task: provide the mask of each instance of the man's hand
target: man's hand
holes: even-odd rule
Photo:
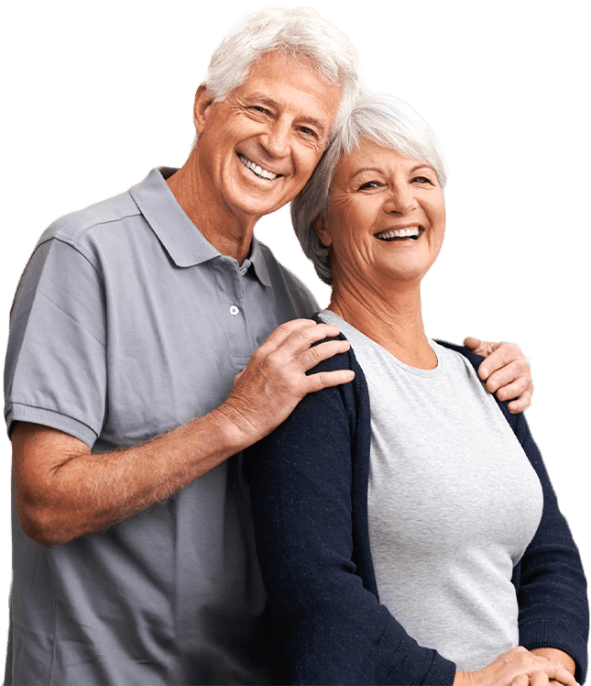
[[[334,340],[312,346],[325,338],[338,336],[339,328],[325,324],[317,324],[311,320],[297,319],[279,326],[253,354],[246,368],[236,376],[228,399],[216,410],[233,423],[243,437],[246,444],[250,445],[268,434],[286,419],[305,395],[325,388],[349,382],[354,378],[354,372],[350,370],[314,373],[310,375],[305,374],[320,362],[349,349],[349,341]]]
[[[500,401],[512,400],[508,406],[509,411],[514,414],[522,412],[530,405],[533,388],[530,366],[517,345],[506,343],[494,343],[484,342],[472,337],[467,337],[463,344],[477,354],[487,357],[480,366],[478,372],[480,378],[486,382],[486,387],[489,392],[494,393]]]
[[[19,421],[12,434],[14,475],[18,516],[25,533],[41,545],[52,546],[120,523],[129,517],[167,499],[232,455],[249,446],[281,423],[307,393],[352,380],[354,373],[349,370],[305,375],[318,362],[348,349],[347,341],[330,341],[311,348],[312,343],[338,335],[338,329],[308,320],[296,320],[279,327],[253,355],[248,365],[236,378],[228,400],[215,410],[146,443],[118,451],[94,455],[82,440],[51,428]]]

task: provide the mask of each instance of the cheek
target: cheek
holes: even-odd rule
[[[294,157],[296,172],[303,180],[301,184],[305,184],[314,171],[322,156],[323,149],[317,149],[306,146],[302,146]]]

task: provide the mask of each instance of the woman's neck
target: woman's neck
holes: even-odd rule
[[[418,369],[434,369],[437,365],[437,357],[430,344],[424,330],[421,308],[420,285],[405,285],[384,291],[370,288],[366,285],[360,286],[336,280],[328,309],[339,316],[369,338],[380,345],[402,362]]]

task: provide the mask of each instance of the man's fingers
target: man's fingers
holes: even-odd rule
[[[320,372],[308,375],[306,379],[306,394],[309,393],[316,392],[323,389],[347,383],[353,380],[355,373],[351,370],[335,370],[337,371],[325,372]]]
[[[492,350],[486,350],[486,344],[481,341],[481,340],[474,337],[467,337],[464,341],[464,346],[468,348],[474,352],[481,355],[485,355],[489,354]]]
[[[319,363],[336,355],[348,351],[350,347],[349,341],[343,340],[330,340],[308,348],[298,355],[298,361],[302,370],[307,372]]]
[[[533,390],[530,375],[524,369],[522,364],[518,362],[514,362],[493,373],[486,382],[486,387],[489,392],[495,393],[499,401],[512,401],[508,409],[513,413],[518,413],[523,411],[530,405]]]
[[[314,329],[319,326],[328,326],[326,325],[319,325],[314,321],[310,319],[304,319],[302,318],[288,321],[278,326],[267,338],[261,347],[265,347],[265,349],[273,349],[278,347],[295,335],[303,336],[305,339],[305,331]],[[329,327],[337,332],[332,334],[333,336],[338,335],[338,328],[334,327]]]
[[[303,320],[308,321],[312,324],[307,326],[304,324],[294,326],[287,329],[287,336],[284,331],[278,331],[281,327],[271,334],[265,343],[260,348],[267,353],[272,348],[281,354],[285,354],[286,358],[294,358],[314,344],[327,338],[336,338],[340,332],[338,327],[322,323],[318,324],[310,320]],[[298,322],[302,320],[293,320]],[[289,325],[294,322],[288,322]]]
[[[504,401],[517,398],[527,391],[531,389],[531,383],[529,377],[519,363],[513,362],[490,375],[485,384],[488,391],[492,393],[496,393],[499,400]]]
[[[520,674],[511,681],[511,686],[529,686],[530,682],[530,677],[526,674]]]
[[[532,391],[530,390],[523,393],[520,397],[515,400],[511,401],[508,405],[509,412],[513,414],[517,414],[521,413],[530,406],[531,402],[532,395]]]
[[[522,364],[524,370],[528,366],[518,346],[507,343],[499,343],[485,360],[481,364],[479,370],[479,375],[481,379],[486,380],[494,372],[512,363],[517,363]]]

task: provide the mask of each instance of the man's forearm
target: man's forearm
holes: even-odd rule
[[[19,519],[26,533],[39,543],[50,546],[66,542],[80,536],[104,530],[149,507],[165,500],[246,446],[245,439],[219,409],[146,443],[115,452],[99,454],[93,453],[79,440],[55,430],[36,425],[18,424],[13,435],[13,448],[15,452],[15,482],[20,495]],[[24,454],[46,468],[38,470],[32,484],[30,475],[24,489],[19,471],[26,467]],[[51,456],[62,455],[57,462]]]
[[[145,444],[107,454],[93,454],[85,443],[63,432],[34,424],[17,424],[13,433],[13,462],[19,520],[24,531],[36,542],[49,546],[66,542],[80,536],[103,530],[169,497],[231,456],[260,439],[279,425],[307,393],[350,381],[355,374],[348,369],[307,375],[308,371],[321,361],[349,349],[349,342],[333,339],[339,332],[337,328],[307,320],[294,320],[278,327],[252,356],[246,368],[235,377],[230,394],[224,403],[214,411]],[[327,337],[332,340],[315,345]]]

